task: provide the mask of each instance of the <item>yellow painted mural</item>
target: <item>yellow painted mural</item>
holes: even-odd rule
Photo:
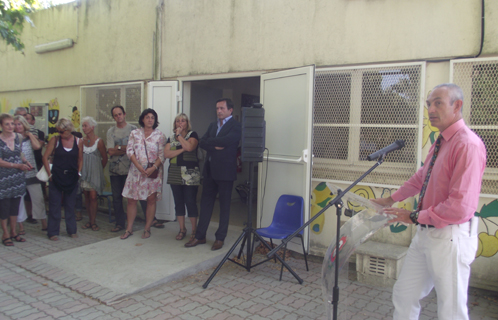
[[[23,107],[27,109],[28,110],[30,110],[30,103],[31,103],[35,102],[31,99],[26,99],[22,101],[21,100],[20,107]]]
[[[330,201],[336,197],[336,195],[331,195],[331,191],[327,186],[325,182],[321,182],[316,186],[312,192],[311,207],[311,217],[313,217],[319,213]],[[362,185],[353,187],[350,191],[367,199],[376,199],[375,194],[372,188],[367,186],[360,186]],[[323,214],[316,219],[310,227],[312,232],[319,235],[323,230],[323,227],[325,223],[325,215]],[[408,199],[402,202],[396,203],[397,207],[412,211],[416,204],[411,203],[412,200]],[[392,233],[398,233],[407,229],[407,226],[399,223],[396,223],[389,226]],[[348,201],[346,208],[356,213],[357,213],[365,209],[365,208],[354,203]],[[385,188],[382,191],[382,198],[390,196],[393,190]]]
[[[59,104],[57,98],[55,98],[49,101],[48,120],[48,125],[49,129],[48,134],[48,140],[50,140],[53,136],[57,134],[57,129],[56,131],[55,125],[59,119],[59,115],[60,111]]]
[[[72,111],[71,122],[72,122],[75,129],[75,131],[80,132],[80,113],[77,107],[75,105],[72,109]]]
[[[479,233],[478,238],[479,238],[478,249],[476,257],[491,257],[497,254],[498,250],[498,200],[494,200],[489,203],[482,206],[481,211],[474,214],[482,221],[484,225],[486,230]]]
[[[13,111],[10,102],[5,98],[1,98],[0,101],[0,107],[1,113],[13,114]]]
[[[427,107],[424,107],[423,129],[423,138],[422,147],[426,146],[430,138],[430,145],[432,145],[435,141],[436,140],[438,135],[439,135],[439,130],[431,125],[429,118],[428,111]]]

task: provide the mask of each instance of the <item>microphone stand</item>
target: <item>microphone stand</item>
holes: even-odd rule
[[[355,186],[376,168],[383,163],[386,153],[383,153],[378,159],[377,163],[375,164],[361,176],[343,191],[338,190],[338,195],[332,200],[312,218],[305,223],[288,237],[282,240],[281,244],[276,247],[267,254],[267,258],[272,258],[275,254],[278,259],[277,251],[287,244],[293,238],[308,226],[328,209],[335,204],[336,208],[337,222],[335,256],[335,274],[332,303],[333,305],[333,320],[337,319],[339,295],[338,279],[339,277],[339,260],[340,238],[340,218],[342,211],[343,204],[342,199],[347,192]]]

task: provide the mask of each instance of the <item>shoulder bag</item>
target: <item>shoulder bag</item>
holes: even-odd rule
[[[156,169],[155,165],[154,167],[154,162],[149,162],[145,139],[144,138],[144,143],[147,160],[147,169],[152,167],[156,170],[148,176],[148,178],[155,179],[158,177],[159,172],[159,168]]]

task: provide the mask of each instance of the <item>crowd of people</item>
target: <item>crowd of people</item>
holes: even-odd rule
[[[159,121],[157,113],[152,109],[144,110],[138,120],[139,128],[127,122],[125,109],[118,105],[110,110],[116,124],[107,131],[106,141],[96,135],[97,122],[91,117],[84,117],[81,122],[82,135],[77,133],[72,122],[67,118],[61,118],[55,125],[57,134],[45,143],[43,132],[34,128],[35,117],[22,107],[16,109],[15,116],[3,113],[0,117],[1,130],[0,139],[0,218],[3,232],[2,243],[6,246],[14,246],[14,242],[27,241],[20,236],[24,234],[23,222],[40,223],[50,240],[59,241],[61,222],[64,218],[68,237],[77,238],[77,221],[81,220],[81,197],[84,196],[88,220],[80,228],[96,231],[101,230],[96,221],[98,195],[103,193],[105,187],[104,168],[108,164],[114,211],[116,224],[111,232],[125,231],[120,238],[124,240],[133,235],[133,227],[139,202],[146,219],[141,238],[145,239],[151,237],[151,227],[164,228],[163,224],[155,218],[157,201],[161,198],[164,172],[167,172],[167,184],[171,186],[179,229],[176,239],[181,241],[187,236],[186,214],[192,226],[191,235],[184,247],[192,247],[206,242],[206,232],[209,225],[216,197],[219,193],[220,205],[220,221],[212,251],[222,248],[227,232],[232,188],[236,175],[236,155],[241,133],[241,126],[232,116],[234,106],[231,100],[224,98],[216,102],[217,121],[213,122],[202,138],[194,131],[187,115],[181,112],[174,118],[172,134],[168,137],[158,129]],[[201,180],[201,174],[198,156],[200,147],[207,152],[204,165],[200,218],[196,199]],[[37,172],[43,169],[48,173],[48,194],[45,193],[46,183],[37,179]],[[162,169],[166,159],[170,160],[168,168]],[[48,198],[48,211],[45,205],[45,198]],[[125,212],[123,202],[126,198],[127,203]]]

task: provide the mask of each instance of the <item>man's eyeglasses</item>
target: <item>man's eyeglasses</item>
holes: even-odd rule
[[[66,130],[58,130],[56,131],[60,134],[63,134]]]

